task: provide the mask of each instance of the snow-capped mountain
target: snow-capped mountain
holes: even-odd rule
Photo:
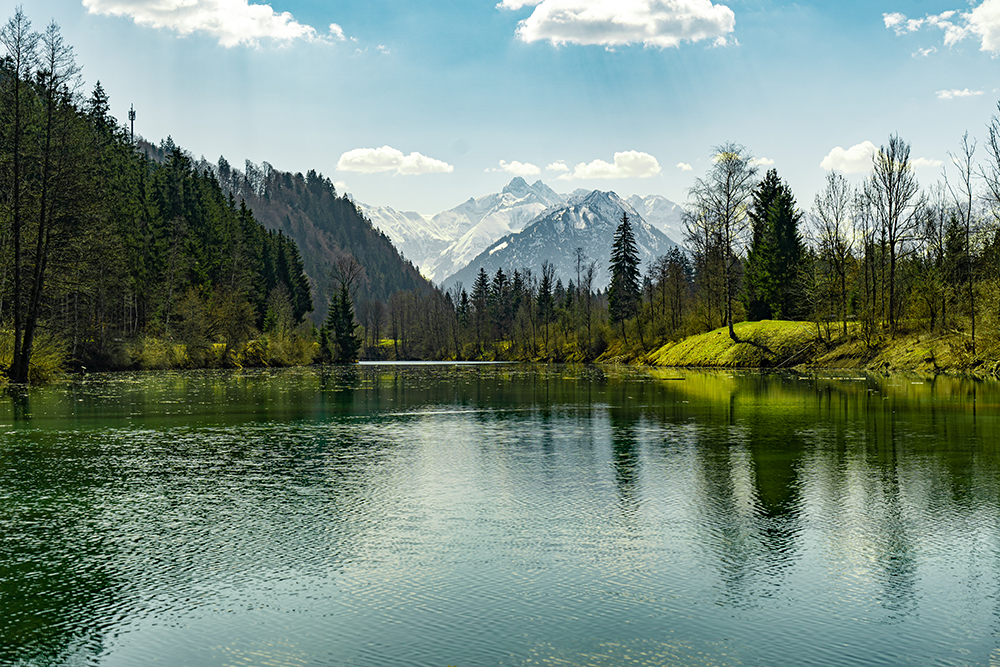
[[[529,222],[550,207],[562,203],[565,198],[540,181],[530,185],[520,177],[515,177],[501,192],[470,199],[453,208],[430,217],[411,212],[401,213],[389,207],[381,207],[359,204],[366,216],[393,241],[402,254],[413,262],[425,277],[438,281],[463,267],[480,252],[499,238],[522,229]]]
[[[659,195],[648,195],[644,197],[633,195],[625,200],[639,212],[644,219],[662,232],[670,239],[678,244],[683,244],[684,238],[683,207]]]
[[[442,286],[448,288],[460,282],[469,290],[481,268],[491,275],[500,267],[510,274],[515,269],[528,268],[538,275],[545,260],[554,266],[556,276],[566,283],[571,279],[576,280],[576,248],[582,248],[587,262],[596,261],[596,279],[594,287],[604,288],[610,280],[608,269],[614,234],[620,222],[623,212],[628,214],[639,251],[641,270],[645,272],[653,260],[677,244],[646,221],[634,207],[614,193],[594,190],[584,197],[575,197],[565,204],[547,210],[518,233],[507,235],[487,247],[464,268],[449,276],[443,281]]]
[[[415,212],[400,212],[390,207],[382,206],[374,206],[358,203],[358,206],[373,225],[385,234],[402,254],[419,268],[436,258],[453,242],[456,230],[442,229],[427,217]]]
[[[468,225],[468,229],[427,266],[421,265],[421,272],[430,279],[438,281],[465,267],[472,259],[498,239],[509,234],[519,232],[529,223],[550,207],[563,203],[565,198],[551,189],[539,180],[530,186],[521,177],[516,177],[499,193],[471,199],[457,207],[434,216],[431,222],[460,221],[463,225]]]

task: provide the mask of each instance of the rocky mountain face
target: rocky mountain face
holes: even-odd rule
[[[608,268],[613,237],[624,213],[629,216],[640,254],[641,270],[645,272],[655,259],[677,244],[653,226],[630,204],[614,193],[594,190],[585,196],[573,197],[568,203],[548,209],[520,232],[506,235],[488,246],[465,267],[446,278],[441,285],[447,289],[461,283],[466,289],[470,288],[481,268],[491,275],[500,267],[509,275],[513,270],[527,268],[539,276],[543,262],[547,261],[553,265],[556,276],[566,283],[577,280],[577,248],[582,249],[585,265],[593,261],[596,269],[594,289],[606,287],[610,279]]]
[[[578,189],[568,194],[558,194],[540,180],[530,185],[522,178],[516,177],[501,192],[470,199],[451,209],[432,216],[396,211],[391,208],[357,204],[373,224],[390,238],[403,255],[411,260],[425,277],[441,285],[450,285],[465,278],[466,268],[488,250],[502,254],[496,259],[506,261],[527,261],[528,257],[509,260],[507,251],[496,250],[502,240],[526,230],[537,222],[555,215],[566,222],[575,215],[579,218],[567,223],[574,231],[569,236],[556,234],[549,241],[563,245],[577,243],[565,251],[575,256],[575,247],[582,247],[591,259],[603,258],[598,262],[598,275],[604,280],[611,238],[623,211],[664,235],[666,239],[648,239],[647,248],[666,248],[664,242],[681,243],[683,239],[682,207],[660,195],[632,196],[625,200],[612,193]],[[564,280],[576,275],[574,258],[572,271],[567,270]],[[540,228],[533,232],[538,243],[543,243]],[[657,256],[666,250],[649,250]],[[579,246],[589,234],[594,238]],[[600,245],[606,245],[608,252],[599,251]],[[531,270],[540,270],[540,260]],[[551,261],[558,255],[555,249]],[[478,274],[478,264],[472,271]]]
[[[684,244],[684,238],[683,207],[659,195],[648,195],[644,197],[633,195],[625,199],[643,218],[677,244]]]
[[[539,180],[531,185],[517,176],[501,192],[470,199],[451,209],[427,218],[415,213],[399,213],[390,208],[358,204],[373,223],[390,237],[405,256],[411,259],[425,277],[438,282],[467,265],[470,260],[500,237],[522,230],[526,224],[550,207],[562,203],[566,197],[555,192]]]

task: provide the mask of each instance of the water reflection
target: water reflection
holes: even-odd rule
[[[0,407],[0,664],[142,664],[155,656],[193,666],[243,661],[354,664],[748,664],[837,664],[921,662],[985,664],[995,652],[1000,584],[999,386],[954,378],[683,372],[581,367],[364,365],[360,367],[94,376],[6,397]]]

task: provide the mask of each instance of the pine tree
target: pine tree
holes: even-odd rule
[[[744,284],[744,300],[748,319],[755,321],[766,319],[794,319],[804,315],[805,306],[799,276],[805,248],[798,228],[803,216],[796,208],[796,202],[789,186],[778,177],[776,170],[771,169],[754,190],[752,207],[748,214],[752,225],[752,238],[745,265]]]
[[[323,328],[325,333],[331,359],[335,363],[343,364],[356,362],[362,342],[356,331],[358,326],[355,320],[352,302],[346,282],[342,283],[339,292],[334,294],[331,300],[326,321]]]
[[[608,291],[609,320],[613,323],[621,323],[623,338],[625,338],[625,321],[636,313],[638,305],[640,285],[639,257],[638,250],[627,213],[623,212],[621,221],[615,233],[610,264],[611,282]]]

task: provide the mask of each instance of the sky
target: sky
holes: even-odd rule
[[[773,168],[790,184],[801,208],[808,209],[832,168],[859,182],[871,165],[870,154],[895,133],[911,144],[918,179],[924,187],[938,181],[966,131],[979,142],[977,157],[986,159],[987,128],[1000,97],[1000,0],[858,0],[783,2],[766,0],[328,0],[63,0],[33,0],[23,8],[38,32],[55,20],[83,68],[85,94],[99,80],[111,99],[112,113],[123,122],[134,104],[137,134],[157,143],[168,135],[191,154],[238,165],[248,160],[292,172],[319,171],[360,202],[430,215],[500,189],[514,176],[543,181],[561,193],[579,188],[613,190],[622,196],[658,194],[683,204],[691,187],[711,166],[715,148],[730,141],[744,146],[762,170]]]

